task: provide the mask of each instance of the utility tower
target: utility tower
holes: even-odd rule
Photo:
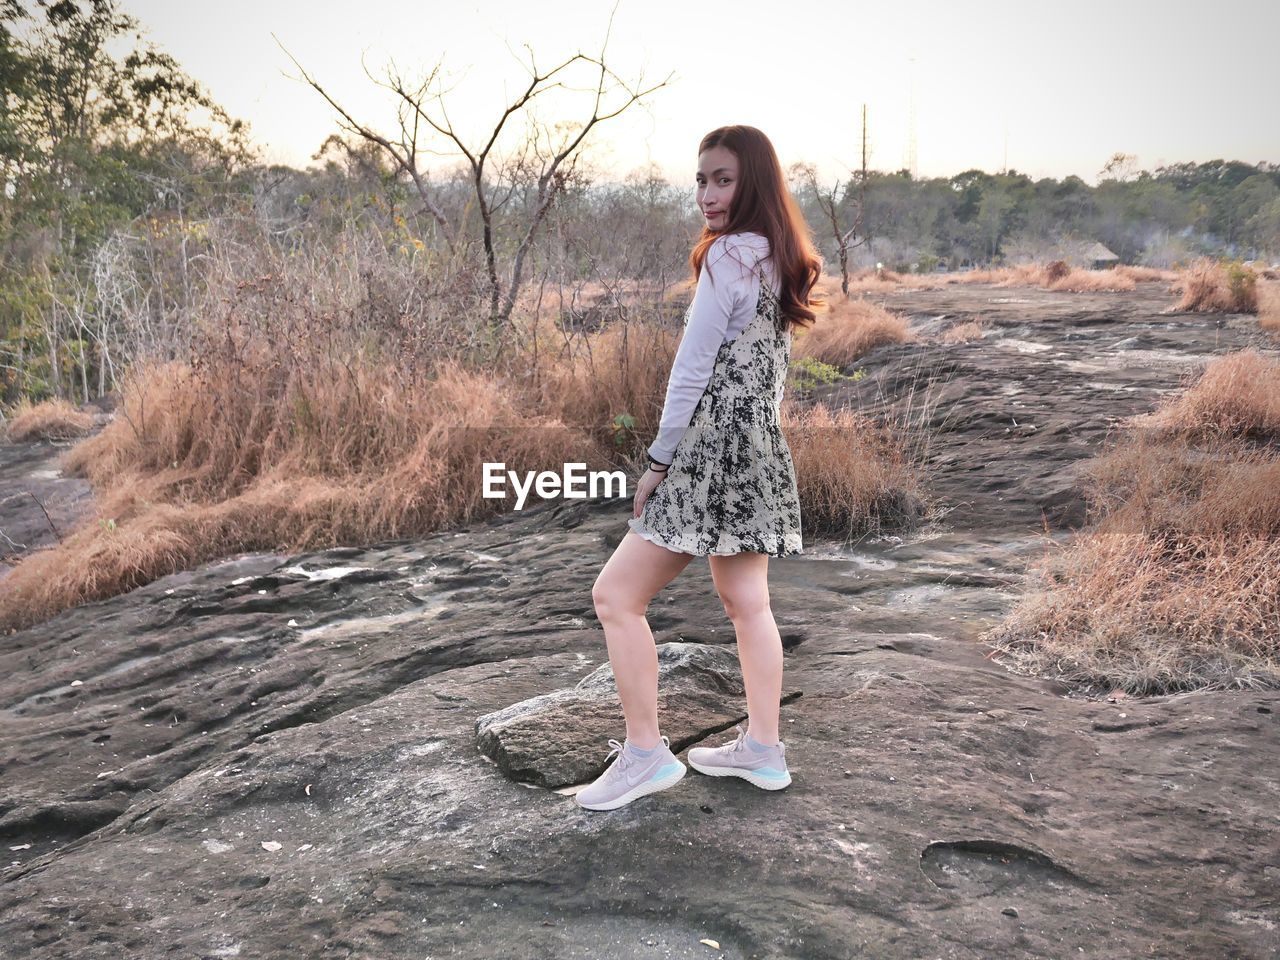
[[[916,119],[916,92],[915,57],[911,56],[909,60],[909,103],[908,126],[908,139],[906,155],[904,166],[910,173],[913,180],[917,178],[917,142]]]

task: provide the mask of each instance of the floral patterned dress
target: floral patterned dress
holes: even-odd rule
[[[637,534],[668,549],[696,555],[730,555],[749,551],[780,557],[802,552],[801,519],[797,486],[792,456],[780,428],[780,408],[790,355],[791,331],[778,329],[780,303],[767,281],[762,278],[756,314],[738,336],[720,345],[710,379],[677,446],[667,474],[645,501],[640,517],[628,519],[628,526]]]

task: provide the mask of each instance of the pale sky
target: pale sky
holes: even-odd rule
[[[587,137],[588,155],[606,178],[655,163],[675,182],[692,188],[698,139],[717,125],[746,122],[769,135],[783,163],[812,162],[826,178],[841,176],[858,165],[861,103],[867,103],[872,168],[892,171],[906,166],[913,85],[918,176],[948,176],[976,166],[994,173],[1007,165],[1034,177],[1077,174],[1091,184],[1113,152],[1135,153],[1139,167],[1216,158],[1280,162],[1280,55],[1280,2],[1270,0],[1207,4],[1190,0],[989,0],[870,4],[853,0],[732,1],[620,0],[605,57],[613,72],[637,87],[671,81],[615,118],[598,123]],[[123,0],[122,8],[142,21],[146,36],[173,56],[234,116],[246,120],[266,159],[301,166],[337,126],[334,110],[301,79],[286,50],[354,116],[395,139],[395,98],[376,84],[392,61],[407,78],[422,77],[437,62],[453,88],[444,101],[454,126],[476,147],[487,139],[503,109],[528,83],[528,43],[542,72],[578,53],[600,54],[613,0],[363,0],[357,3],[328,0]],[[582,92],[556,91],[533,101],[546,123],[589,118],[596,77],[580,63],[564,80]],[[615,110],[625,96],[615,89],[600,112]],[[454,162],[427,156],[425,166]]]

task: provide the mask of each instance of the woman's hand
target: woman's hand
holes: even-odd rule
[[[645,501],[666,475],[666,471],[659,472],[649,468],[638,481],[633,510],[633,516],[638,518],[642,512]]]

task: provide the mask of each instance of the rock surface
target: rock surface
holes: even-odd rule
[[[771,563],[770,594],[786,651],[782,729],[794,782],[775,794],[691,771],[677,786],[612,812],[583,811],[567,794],[602,768],[609,738],[625,734],[589,590],[625,530],[631,500],[552,502],[461,531],[416,540],[290,556],[244,556],[179,574],[0,639],[0,955],[7,957],[728,958],[1280,957],[1280,692],[1245,690],[1108,702],[993,664],[976,638],[1016,600],[1026,562],[1081,519],[1074,472],[1120,416],[1149,409],[1207,357],[1260,341],[1252,317],[1159,316],[1171,298],[1162,283],[1127,294],[1070,295],[973,286],[887,297],[926,336],[981,313],[994,327],[982,342],[886,347],[860,362],[868,377],[824,388],[837,399],[930,425],[929,485],[952,509],[936,528],[842,546],[807,539],[804,554]],[[701,559],[655,598],[649,622],[667,654],[662,722],[674,748],[723,742],[745,713],[730,626]]]
[[[477,719],[477,746],[511,780],[556,788],[591,782],[608,766],[594,746],[614,736],[618,695],[611,665],[605,662],[572,687],[522,701]],[[669,642],[657,644],[659,689],[657,711],[673,752],[677,752],[735,724],[741,715],[732,709],[734,699],[746,697],[736,648],[722,644]],[[800,694],[783,690],[781,701],[784,705]]]
[[[72,442],[59,440],[14,444],[0,443],[0,578],[7,574],[14,562],[30,551],[53,545],[91,514],[93,506],[92,489],[86,480],[64,474],[56,461],[58,456],[70,446]]]

